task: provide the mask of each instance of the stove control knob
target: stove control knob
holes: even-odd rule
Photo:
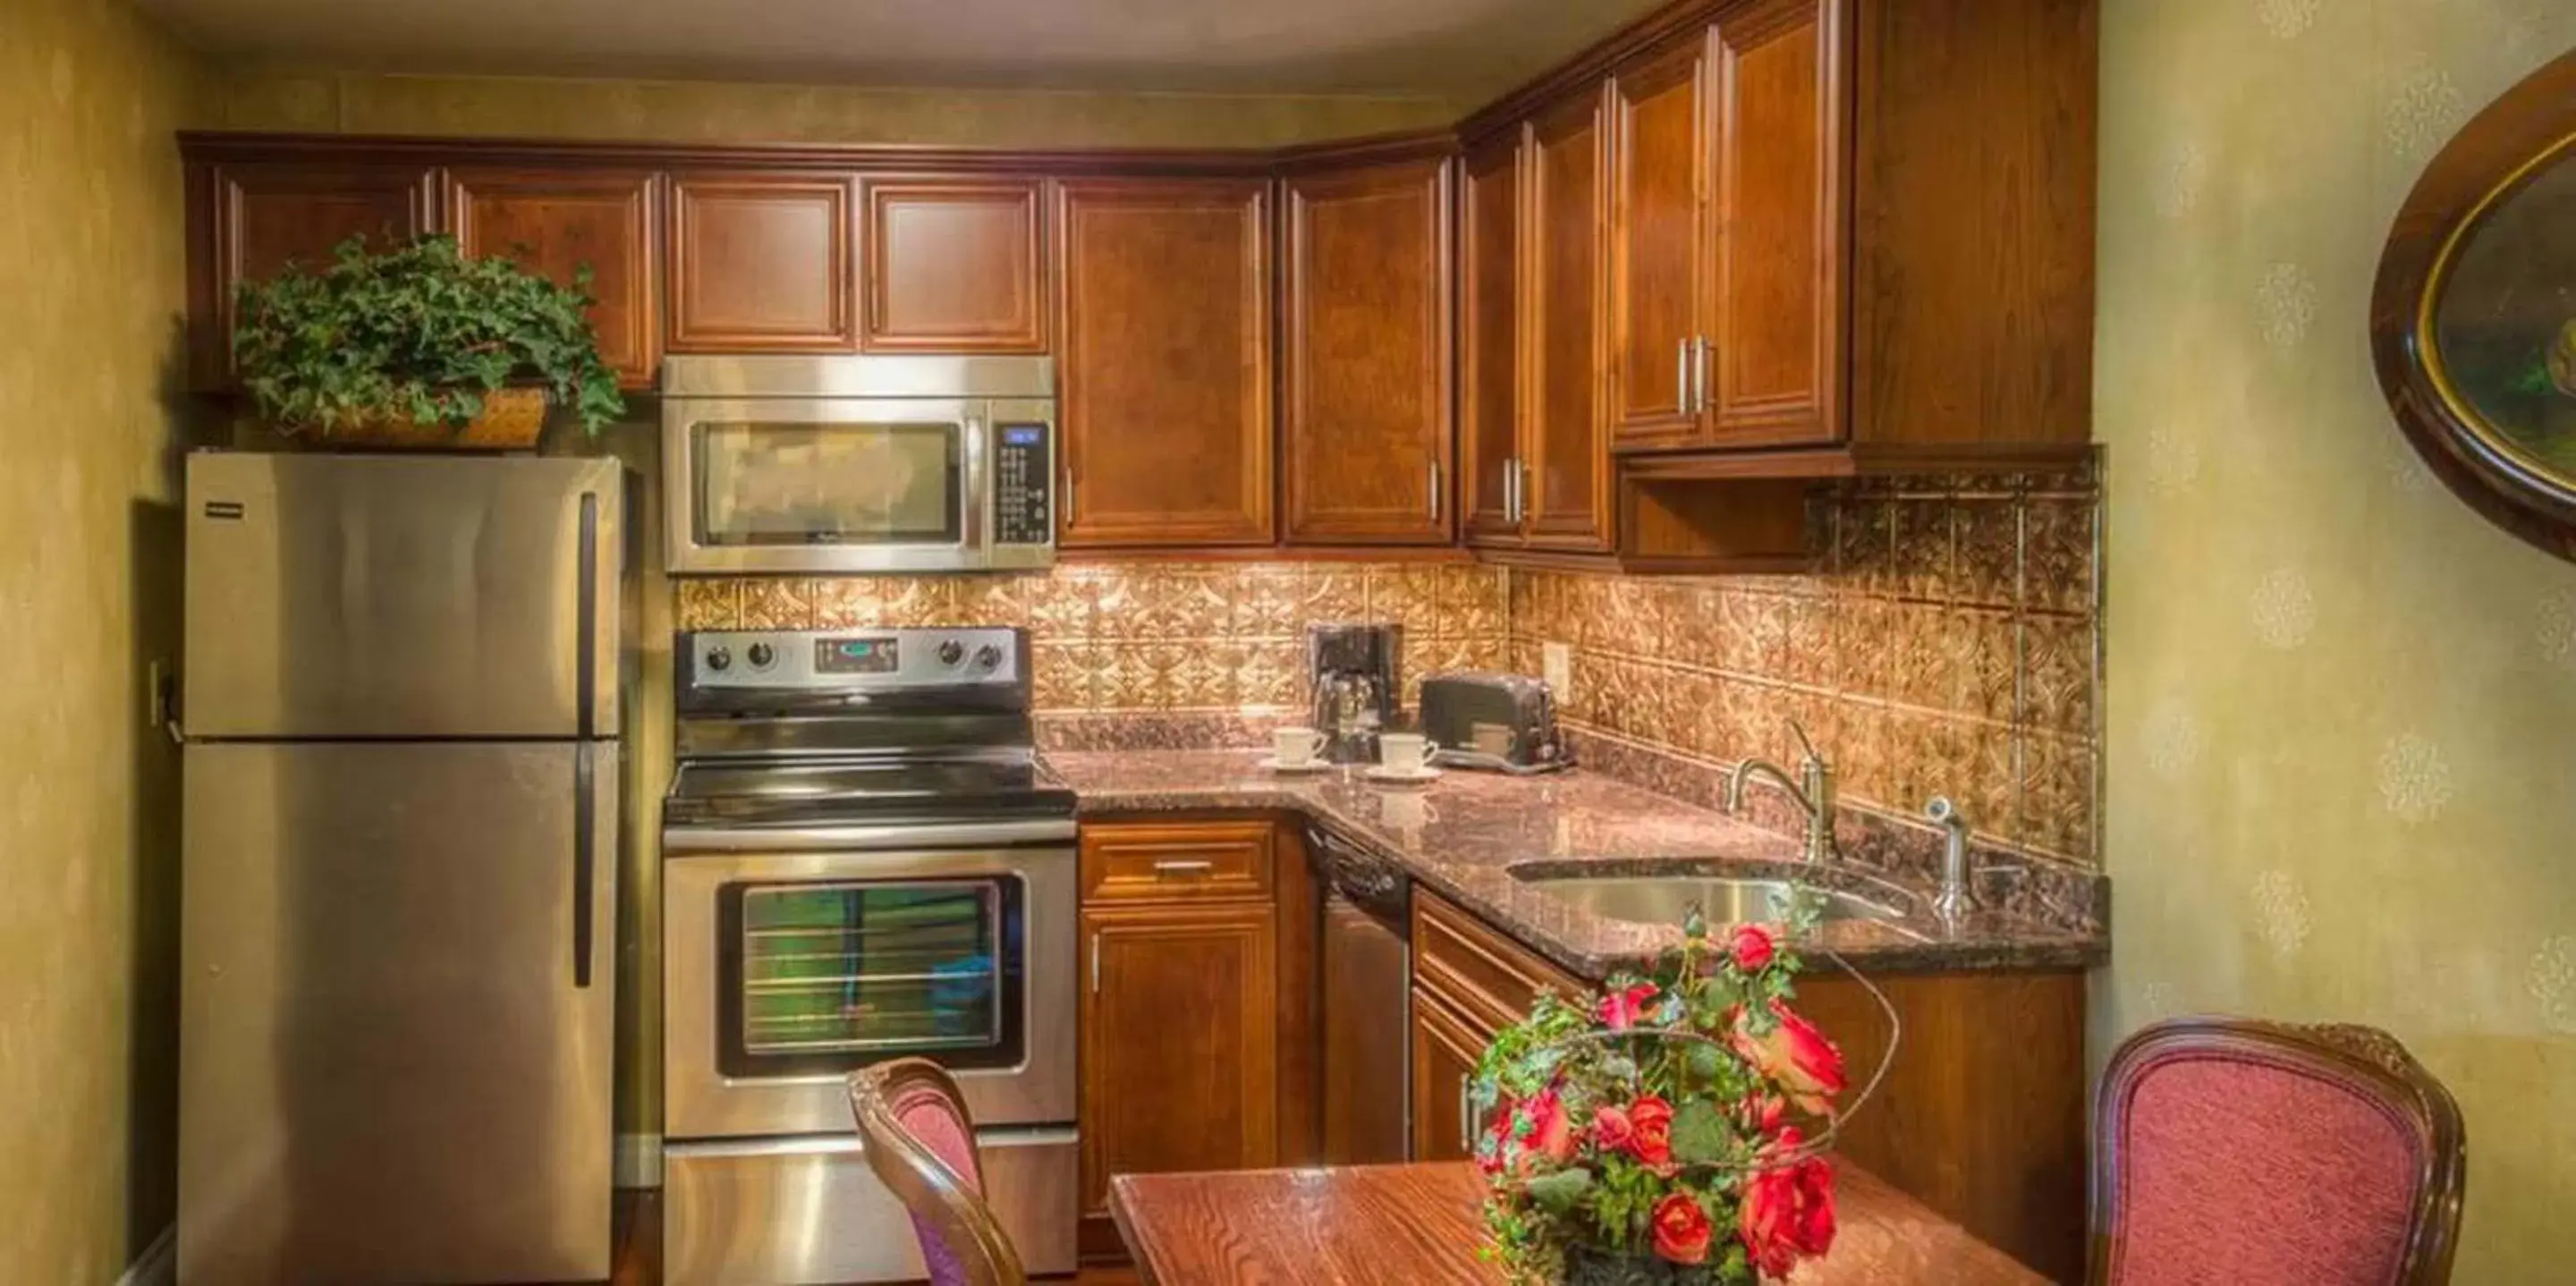
[[[942,641],[936,649],[937,658],[944,665],[953,666],[959,664],[964,655],[964,649],[961,642],[953,638]]]
[[[748,649],[747,657],[753,668],[766,669],[775,662],[775,655],[771,646],[765,643],[755,643]]]
[[[998,667],[1002,659],[1002,651],[997,645],[987,644],[977,649],[975,663],[979,668],[989,670]]]
[[[730,668],[732,661],[731,652],[726,647],[718,646],[709,650],[705,658],[705,665],[710,671],[723,672]]]

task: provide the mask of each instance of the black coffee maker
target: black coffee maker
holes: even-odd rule
[[[1312,724],[1326,735],[1325,757],[1336,763],[1368,763],[1377,760],[1379,732],[1393,723],[1401,690],[1398,661],[1401,651],[1401,626],[1391,623],[1318,623],[1307,629],[1308,672],[1313,700]]]

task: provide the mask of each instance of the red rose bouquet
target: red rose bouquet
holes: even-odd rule
[[[1526,1020],[1502,1032],[1481,1059],[1471,1088],[1477,1102],[1493,1108],[1475,1156],[1491,1187],[1485,1213],[1502,1263],[1519,1282],[1747,1284],[1784,1278],[1799,1260],[1825,1253],[1835,1236],[1833,1173],[1822,1153],[1846,1078],[1838,1048],[1791,1007],[1800,960],[1788,942],[1808,926],[1798,913],[1790,926],[1733,925],[1717,940],[1694,911],[1679,948],[1666,953],[1649,976],[1615,975],[1597,997],[1541,996]]]

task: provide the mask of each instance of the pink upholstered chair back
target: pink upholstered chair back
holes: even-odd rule
[[[2391,1037],[2374,1029],[2345,1026],[2299,1027],[2230,1019],[2196,1018],[2156,1024],[2139,1032],[2113,1052],[2100,1089],[2095,1124],[2091,1282],[2098,1286],[2211,1286],[2218,1283],[2299,1283],[2303,1286],[2435,1286],[2448,1281],[2464,1185],[2464,1129],[2453,1098]]]
[[[848,1077],[849,1096],[871,1169],[908,1209],[932,1286],[1023,1286],[1027,1278],[1016,1252],[983,1200],[981,1168],[970,1118],[954,1080],[935,1063],[925,1059],[903,1059],[862,1069]]]

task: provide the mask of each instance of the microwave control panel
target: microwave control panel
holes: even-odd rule
[[[994,458],[995,484],[994,494],[995,544],[1049,546],[1053,544],[1051,431],[1046,424],[1005,422],[997,425]]]

